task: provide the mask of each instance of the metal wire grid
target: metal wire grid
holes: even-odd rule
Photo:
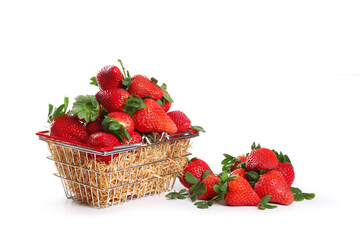
[[[167,141],[151,143],[148,139],[146,145],[143,144],[135,147],[116,149],[110,152],[98,152],[89,150],[76,146],[72,146],[63,142],[53,142],[47,141],[51,155],[48,159],[54,161],[57,171],[55,175],[60,178],[67,198],[83,202],[98,208],[105,208],[117,204],[147,196],[161,193],[172,189],[178,173],[182,168],[185,163],[186,156],[192,155],[187,151],[190,143],[190,138],[198,136],[198,134],[184,134],[176,136],[172,136],[165,135]],[[101,162],[103,157],[110,158],[110,163],[108,164]]]

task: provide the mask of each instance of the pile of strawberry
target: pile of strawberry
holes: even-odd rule
[[[84,144],[95,147],[110,147],[133,144],[141,142],[143,134],[147,136],[152,140],[152,133],[161,133],[165,132],[169,134],[181,133],[189,130],[194,131],[204,131],[200,126],[191,126],[191,120],[181,111],[176,111],[168,112],[173,102],[167,90],[167,86],[163,84],[159,87],[158,82],[155,78],[149,79],[142,75],[136,75],[131,77],[129,73],[124,67],[119,59],[122,71],[117,66],[111,65],[101,68],[96,77],[92,77],[90,84],[94,85],[99,87],[99,91],[94,95],[81,95],[76,97],[71,110],[68,110],[69,100],[66,96],[64,103],[56,108],[49,104],[48,122],[50,123],[50,135],[67,140]]]
[[[211,206],[215,201],[224,200],[228,205],[235,206],[258,206],[260,210],[276,208],[278,206],[267,204],[272,203],[284,205],[289,205],[296,201],[309,200],[315,197],[315,193],[303,193],[299,188],[291,187],[295,177],[294,169],[288,156],[273,150],[267,149],[253,143],[251,147],[251,152],[239,157],[234,157],[228,154],[224,154],[225,158],[221,163],[223,172],[215,175],[206,162],[198,158],[194,158],[187,162],[179,179],[183,186],[188,189],[183,189],[178,192],[172,192],[166,195],[169,199],[185,199],[189,197],[196,206],[203,209]]]

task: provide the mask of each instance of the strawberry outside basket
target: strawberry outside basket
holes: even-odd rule
[[[57,171],[54,175],[60,178],[67,198],[83,202],[98,208],[104,208],[131,200],[164,192],[172,189],[178,174],[182,169],[186,161],[186,157],[190,156],[189,149],[191,138],[199,136],[199,132],[193,132],[189,131],[184,133],[169,135],[164,133],[158,136],[155,141],[151,141],[145,135],[141,143],[107,148],[98,148],[79,143],[64,140],[56,137],[50,136],[48,131],[37,132],[39,139],[47,142],[50,154],[47,158],[55,162],[55,166]],[[107,161],[103,161],[106,157]]]

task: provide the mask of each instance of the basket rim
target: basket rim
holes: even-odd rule
[[[159,140],[155,142],[151,142],[146,136],[143,136],[142,142],[129,145],[124,145],[112,147],[98,147],[90,146],[86,144],[54,136],[50,136],[49,131],[40,131],[35,134],[39,136],[39,140],[42,140],[48,142],[53,142],[66,147],[73,148],[80,150],[90,151],[94,153],[99,153],[97,154],[105,155],[122,152],[150,146],[177,140],[188,139],[199,136],[199,132],[195,132],[189,131],[181,133],[178,133],[170,135],[164,132],[161,136]],[[167,137],[167,141],[161,142],[163,137]]]

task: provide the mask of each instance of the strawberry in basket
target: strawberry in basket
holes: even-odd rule
[[[89,136],[85,128],[79,120],[78,118],[68,113],[71,111],[67,111],[69,101],[67,96],[65,97],[64,102],[65,103],[54,109],[53,105],[49,104],[48,122],[50,123],[50,135],[53,136],[58,137],[77,142],[86,143]]]

